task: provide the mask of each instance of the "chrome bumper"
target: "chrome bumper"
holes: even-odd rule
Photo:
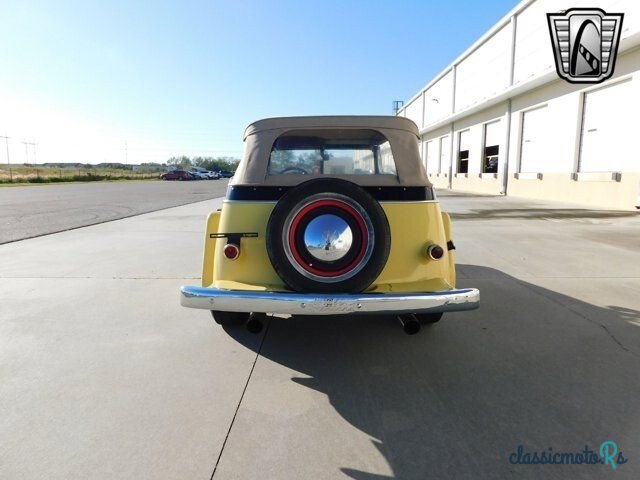
[[[181,305],[192,308],[236,312],[255,312],[279,314],[304,315],[371,314],[431,313],[470,310],[479,308],[480,291],[472,288],[423,293],[393,294],[321,294],[228,290],[195,286],[182,286],[181,291]]]

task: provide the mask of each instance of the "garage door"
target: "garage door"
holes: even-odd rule
[[[470,146],[470,130],[460,131],[458,136],[459,141],[457,158],[458,162],[456,171],[459,173],[466,173],[469,171],[468,169]]]
[[[449,173],[449,160],[450,156],[449,145],[449,136],[444,136],[439,139],[440,149],[440,160],[439,164],[438,173]]]
[[[467,130],[459,132],[459,146],[458,150],[461,151],[469,151],[470,149],[470,130]]]
[[[546,125],[547,121],[547,107],[545,106],[532,110],[523,112],[522,121],[521,149],[520,160],[520,172],[527,173],[534,173],[547,171],[546,166],[545,150],[544,148],[547,131]]]
[[[579,171],[584,172],[603,172],[629,170],[637,170],[637,165],[634,169],[631,147],[631,123],[627,117],[625,122],[625,107],[633,97],[631,79],[595,91],[586,93],[584,98]]]
[[[426,149],[426,169],[428,173],[438,173],[438,160],[437,141],[431,140],[426,143],[425,147]]]
[[[499,146],[501,144],[503,137],[503,131],[501,121],[494,121],[496,122],[489,123],[485,125],[485,147],[495,146]]]
[[[485,124],[485,138],[483,156],[483,160],[482,173],[497,173],[498,169],[500,150],[500,144],[504,136],[502,125],[502,121],[496,121],[491,123]]]

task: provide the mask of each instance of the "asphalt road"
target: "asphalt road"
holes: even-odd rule
[[[442,194],[443,205],[453,214],[460,286],[479,286],[482,297],[480,310],[446,315],[440,323],[407,337],[392,318],[272,318],[261,335],[215,326],[207,312],[180,308],[177,291],[180,284],[198,282],[204,216],[221,202],[213,200],[0,246],[0,479],[75,479],[98,478],[141,479],[296,479],[551,478],[639,478],[640,470],[640,217],[631,213],[595,212],[567,206],[505,198]],[[509,461],[520,445],[525,451],[582,452],[586,446],[597,453],[605,440],[614,441],[628,461],[613,472],[609,465],[513,465]]]
[[[10,187],[0,187],[0,244],[13,241],[90,225],[158,210],[223,196],[226,190],[227,180],[199,181],[180,182],[176,181],[108,182],[79,183]]]

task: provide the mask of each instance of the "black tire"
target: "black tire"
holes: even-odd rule
[[[249,318],[250,313],[246,312],[235,312],[213,311],[212,309],[211,313],[215,322],[220,325],[242,325],[246,323]]]
[[[272,212],[267,225],[266,236],[266,247],[271,262],[278,275],[289,288],[298,292],[331,293],[359,293],[369,287],[378,276],[386,264],[389,254],[391,239],[389,224],[383,209],[376,200],[358,185],[341,179],[329,178],[320,178],[307,181],[288,191],[278,202]],[[350,271],[326,280],[320,276],[305,272],[304,269],[311,268],[312,262],[306,266],[299,262],[295,264],[287,254],[283,239],[291,227],[291,216],[314,197],[314,201],[333,200],[340,202],[348,202],[356,214],[350,220],[366,224],[366,235],[362,234],[359,241],[354,241],[347,255],[352,255],[352,249],[363,251],[362,244],[366,245],[367,251],[365,257],[353,255],[357,259],[352,262],[358,262]],[[349,268],[355,263],[351,263],[345,268]],[[318,261],[312,265],[323,263]],[[324,265],[330,265],[328,260]],[[327,194],[326,199],[322,195]]]
[[[416,313],[415,316],[422,325],[432,324],[437,322],[443,317],[443,312],[436,313]]]

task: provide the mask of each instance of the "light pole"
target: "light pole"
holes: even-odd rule
[[[12,171],[10,161],[9,148],[8,141],[10,137],[6,136],[0,136],[0,138],[4,138],[6,143],[6,153],[8,166],[9,170],[10,178],[10,182],[12,182]]]

